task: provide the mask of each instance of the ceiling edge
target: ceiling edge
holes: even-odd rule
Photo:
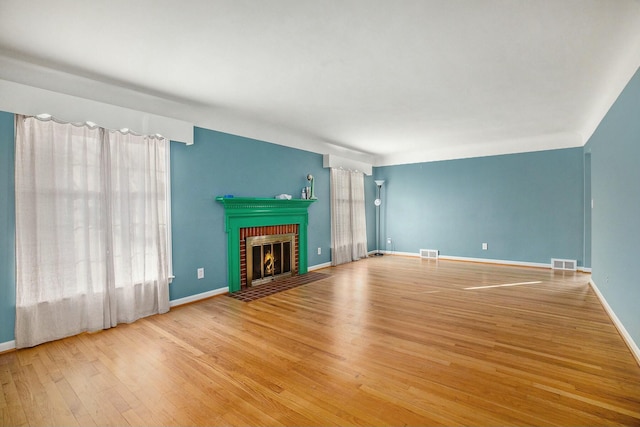
[[[374,166],[376,167],[429,162],[510,154],[579,147],[585,145],[580,134],[571,132],[565,132],[515,139],[503,140],[479,144],[458,145],[436,149],[418,150],[377,157]]]
[[[598,99],[594,100],[592,108],[585,119],[581,134],[584,144],[586,144],[611,108],[633,77],[640,69],[640,36],[639,36],[635,47],[629,51],[633,53],[627,57],[622,59],[618,65],[610,67],[610,75],[602,81],[604,86],[600,92],[603,95]]]

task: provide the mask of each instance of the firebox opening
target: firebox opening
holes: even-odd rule
[[[295,233],[247,237],[246,242],[247,266],[247,286],[255,286],[273,280],[278,277],[289,276],[293,275],[292,266],[294,263],[294,245]]]

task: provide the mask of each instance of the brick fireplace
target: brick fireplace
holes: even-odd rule
[[[293,251],[295,256],[291,268],[292,274],[307,274],[307,239],[308,207],[316,200],[302,199],[230,198],[218,197],[215,199],[223,205],[225,217],[225,227],[227,234],[228,284],[230,292],[235,292],[247,286],[247,263],[246,240],[250,237],[259,236],[295,234]]]
[[[273,276],[286,274],[295,275],[298,271],[298,261],[299,255],[298,240],[298,224],[289,224],[285,225],[240,228],[240,265],[241,289],[255,285],[266,280],[262,277],[269,277],[270,273],[263,271],[261,277],[254,274],[250,274],[250,270],[257,268],[259,263],[264,263],[264,250],[260,260],[255,260],[256,256],[252,256],[251,250],[252,246],[249,242],[254,238],[262,238],[268,245],[270,241],[279,242],[291,239],[293,244],[291,248],[291,265],[287,268],[280,267],[280,272],[274,271],[271,272]],[[284,260],[279,260],[281,264],[285,264]],[[283,257],[285,256],[282,252],[279,256]],[[268,239],[277,236],[277,239]],[[250,262],[254,260],[258,262]]]

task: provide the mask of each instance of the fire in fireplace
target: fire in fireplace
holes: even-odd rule
[[[247,286],[255,286],[273,280],[278,277],[289,276],[293,274],[292,267],[294,265],[295,243],[295,233],[289,233],[287,234],[282,234],[248,237],[246,238],[247,274]]]

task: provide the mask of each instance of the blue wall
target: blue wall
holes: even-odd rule
[[[592,213],[592,279],[635,342],[640,345],[640,316],[637,311],[640,300],[640,281],[635,267],[640,254],[640,69],[630,81],[592,136],[586,148],[591,150],[592,197],[594,201]]]
[[[592,195],[591,184],[592,180],[591,171],[591,152],[589,147],[585,146],[584,153],[584,205],[583,209],[584,215],[584,255],[583,257],[585,266],[591,268],[592,264],[592,216],[591,203]]]
[[[583,266],[583,211],[584,207],[583,170],[583,148],[556,150],[375,168],[375,179],[384,179],[382,218],[382,249],[404,252],[416,253],[421,249],[438,249],[442,255],[550,264],[550,258],[576,259]],[[482,242],[488,243],[488,250],[482,250]],[[385,241],[389,237],[393,240],[391,246]]]
[[[6,112],[0,112],[0,239],[0,344],[6,342],[14,340],[15,313],[15,201],[14,178],[14,115]]]
[[[308,263],[310,267],[330,261],[331,230],[330,225],[329,170],[322,167],[322,155],[210,130],[194,128],[194,145],[189,146],[179,143],[171,143],[172,216],[173,262],[175,279],[170,287],[170,298],[174,300],[227,286],[226,233],[224,227],[224,208],[213,199],[221,195],[232,194],[238,197],[271,197],[284,193],[299,199],[302,188],[308,183],[306,177],[309,172],[314,176],[315,192],[318,200],[309,207],[308,246]],[[200,267],[205,268],[205,278],[198,281],[196,271]],[[316,254],[319,246],[323,254]]]

